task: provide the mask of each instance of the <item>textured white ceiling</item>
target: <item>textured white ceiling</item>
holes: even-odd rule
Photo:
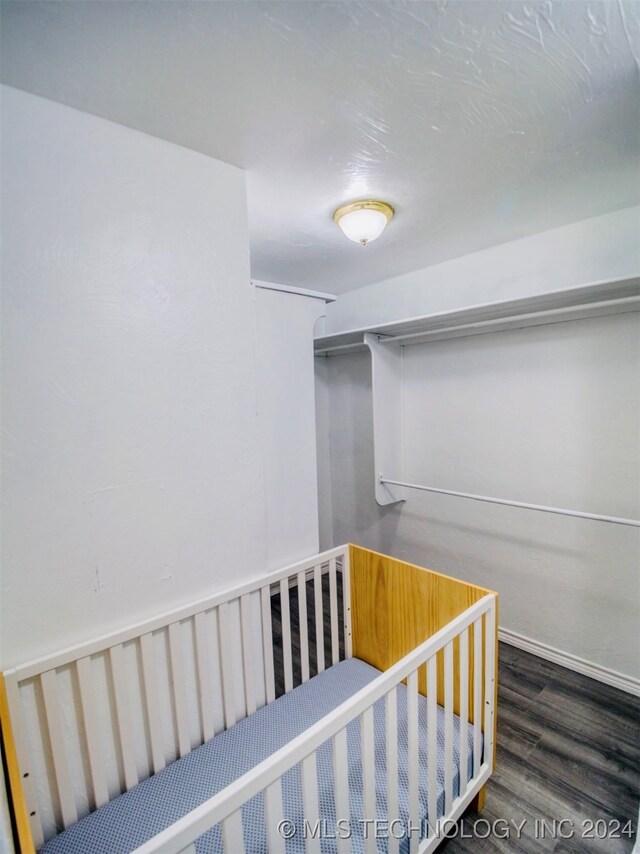
[[[640,4],[633,2],[475,2],[268,2],[128,1],[3,2],[2,75],[5,82],[219,158],[248,169],[252,272],[256,278],[339,292],[515,238],[634,204],[638,201],[638,134],[640,115],[637,51],[640,41]],[[349,242],[330,220],[335,205],[367,195],[389,200],[398,214],[380,240],[365,248]]]

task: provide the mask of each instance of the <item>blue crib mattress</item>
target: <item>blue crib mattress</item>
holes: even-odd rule
[[[252,714],[45,843],[40,854],[127,854],[210,798],[309,727],[379,676],[381,672],[360,660],[352,659],[339,663]],[[373,833],[373,826],[365,824],[362,786],[360,725],[356,719],[347,728],[349,780],[351,851],[364,851],[364,835]],[[336,851],[335,824],[332,744],[330,739],[317,752],[318,788],[323,852]],[[300,766],[296,766],[284,775],[282,785],[284,814],[299,830],[286,844],[287,854],[304,853],[302,792]],[[386,821],[386,756],[384,699],[374,705],[375,776],[377,820]],[[398,780],[400,820],[408,820],[407,706],[405,685],[397,689],[398,713]],[[243,806],[242,815],[246,853],[267,852],[263,798],[260,794]],[[427,818],[427,705],[424,697],[419,696],[420,806],[422,820]],[[438,706],[438,817],[444,813],[444,710]],[[196,840],[196,854],[223,854],[221,830],[216,826]],[[454,716],[454,797],[458,794],[459,776],[460,721]],[[469,777],[472,772],[473,725],[468,727]],[[385,826],[378,824],[378,850],[386,851]],[[396,837],[402,836],[402,828],[396,824],[391,830]],[[401,839],[400,851],[408,850],[408,839]]]

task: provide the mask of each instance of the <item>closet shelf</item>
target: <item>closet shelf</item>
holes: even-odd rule
[[[366,350],[365,333],[381,336],[380,342],[394,342],[403,346],[507,330],[640,310],[640,276],[621,279],[613,279],[533,296],[477,305],[466,308],[436,313],[315,338],[315,355],[323,356]]]

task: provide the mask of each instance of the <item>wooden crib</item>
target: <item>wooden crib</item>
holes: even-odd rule
[[[125,849],[143,854],[221,850],[225,852],[262,851],[433,851],[468,805],[481,809],[484,787],[494,765],[496,715],[497,595],[484,589],[353,545],[340,547],[193,604],[5,672],[1,707],[3,743],[13,823],[19,852],[74,850],[73,834],[113,810],[120,824],[137,825],[138,816],[131,804],[155,783],[193,757],[239,732],[239,727],[264,726],[270,713],[292,717],[292,710],[333,702],[329,694],[351,677],[350,666],[366,674],[366,684],[354,686],[342,701],[212,795]],[[255,815],[260,815],[261,841],[255,842]],[[276,698],[279,672],[284,696]]]

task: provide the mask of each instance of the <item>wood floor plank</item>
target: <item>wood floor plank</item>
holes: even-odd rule
[[[632,814],[637,803],[634,790],[636,786],[627,779],[621,779],[610,773],[606,773],[593,766],[589,760],[595,753],[590,757],[585,755],[584,751],[577,751],[563,739],[550,734],[544,736],[527,758],[527,778],[544,782],[550,791],[557,793],[574,804],[575,808],[583,807],[586,818],[594,816],[596,811],[602,809],[613,818],[621,819]]]
[[[560,839],[553,850],[553,854],[587,854],[592,851],[595,854],[626,854],[630,849],[627,837],[621,837],[617,838],[609,836],[601,839],[597,838],[595,839],[585,838],[581,831],[579,835],[572,839]]]
[[[640,797],[640,699],[531,655],[500,644],[497,768],[488,785],[486,807],[481,816],[469,812],[459,827],[472,830],[480,819],[507,819],[519,824],[525,821],[520,838],[510,835],[508,848],[500,838],[478,839],[477,844],[460,836],[447,841],[441,848],[449,854],[471,851],[550,851],[556,854],[609,851],[624,854],[633,850]],[[589,822],[598,822],[610,832],[607,839],[585,839],[582,834],[589,829]],[[634,831],[633,837],[613,838],[610,834],[620,820],[623,825],[630,820]]]
[[[545,688],[539,696],[536,705],[536,714],[539,721],[544,722],[546,728],[556,731],[573,732],[576,737],[586,736],[590,742],[599,745],[604,751],[616,743],[629,748],[632,756],[637,756],[638,734],[638,718],[634,719],[619,710],[615,697],[606,705],[602,700],[594,701],[592,696],[580,697],[564,686],[553,685]]]

